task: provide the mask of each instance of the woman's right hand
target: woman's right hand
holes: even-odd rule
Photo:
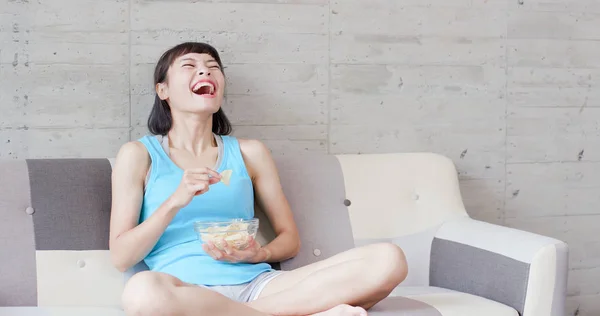
[[[195,196],[203,194],[209,190],[209,186],[218,182],[221,180],[221,175],[212,169],[204,167],[204,168],[189,169],[185,170],[179,186],[178,187],[171,197],[171,201],[175,207],[182,208],[189,204],[193,198]]]

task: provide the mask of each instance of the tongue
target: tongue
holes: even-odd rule
[[[195,93],[201,95],[210,94],[210,92],[211,88],[208,86],[204,86],[195,91]]]

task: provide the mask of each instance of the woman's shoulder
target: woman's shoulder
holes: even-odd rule
[[[144,144],[137,140],[124,143],[120,148],[116,156],[115,163],[115,170],[128,170],[131,172],[140,173],[142,176],[147,171],[150,165],[151,160],[148,152]]]
[[[238,139],[239,144],[242,155],[247,168],[251,178],[255,178],[255,175],[259,174],[261,170],[270,169],[273,165],[273,161],[270,150],[262,141],[255,139]]]
[[[144,144],[138,140],[130,141],[123,144],[120,148],[117,154],[117,159],[121,158],[121,160],[140,159],[149,158],[148,152]]]
[[[134,140],[128,141],[121,146],[119,150],[116,158],[122,160],[128,160],[139,161],[140,163],[149,162],[151,161],[151,157],[149,149],[154,146],[153,141],[157,140],[161,136],[151,135],[146,135]]]
[[[264,158],[265,155],[270,155],[270,151],[268,147],[261,141],[257,139],[253,139],[240,138],[238,141],[242,154],[246,155],[251,158]]]
[[[248,156],[251,158],[263,155],[270,151],[264,143],[257,139],[241,138],[235,136],[229,135],[220,135],[220,137],[223,142],[225,146],[229,146],[238,147],[244,156]]]

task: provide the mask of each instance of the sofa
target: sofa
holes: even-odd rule
[[[284,191],[292,207],[301,236],[302,249],[296,257],[274,265],[275,269],[289,270],[323,259],[353,247],[379,242],[391,242],[403,247],[410,269],[406,280],[387,298],[369,310],[369,315],[378,316],[563,316],[565,311],[568,247],[564,242],[544,236],[475,220],[468,215],[462,200],[456,168],[449,158],[433,153],[391,153],[351,155],[283,155],[275,157]],[[97,316],[123,315],[120,298],[124,284],[131,275],[147,268],[141,263],[123,274],[112,266],[108,248],[112,158],[66,158],[58,159],[0,160],[0,312],[0,316],[82,315]],[[273,230],[258,207],[255,215],[262,220],[258,240],[264,243],[273,238]]]

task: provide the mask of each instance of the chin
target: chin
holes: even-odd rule
[[[190,113],[191,112],[201,114],[201,113],[212,114],[216,113],[221,107],[221,102],[217,102],[215,99],[213,102],[194,102],[188,106],[186,107]]]

